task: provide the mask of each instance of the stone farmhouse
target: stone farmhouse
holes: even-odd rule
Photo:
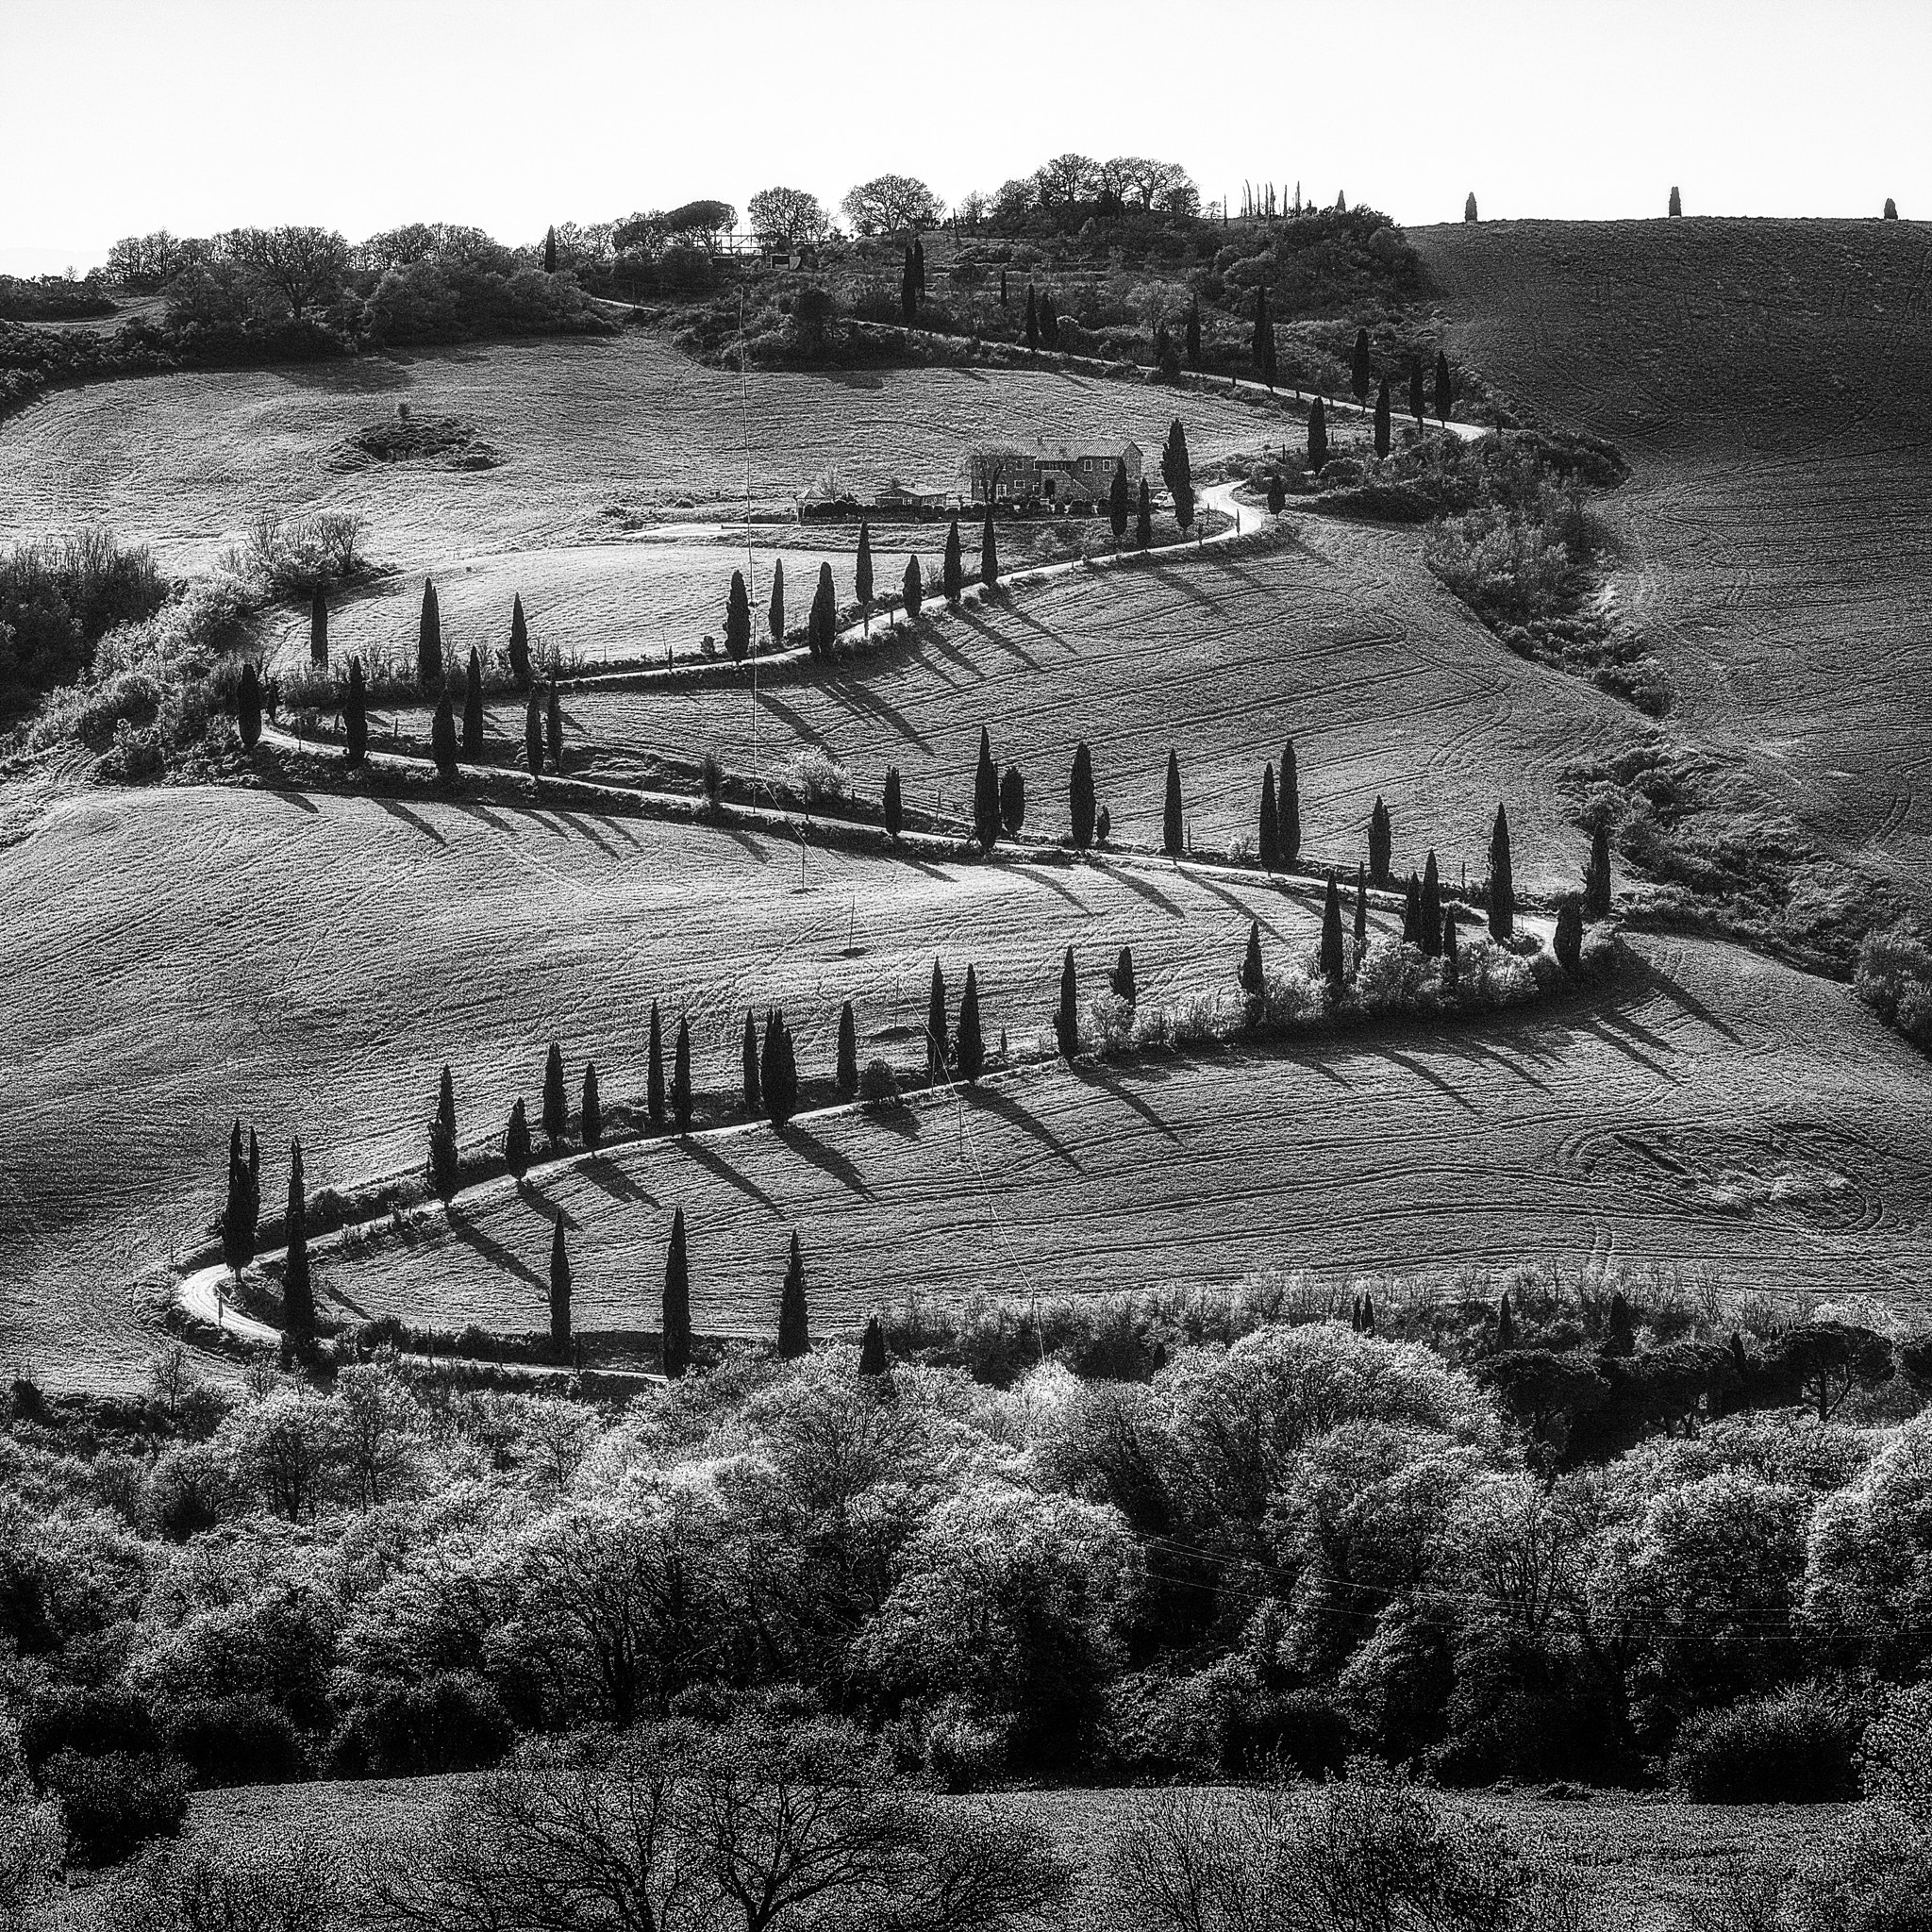
[[[1021,450],[971,452],[962,465],[958,485],[962,503],[1041,501],[1057,507],[1107,505],[1117,465],[1124,464],[1129,486],[1137,491],[1143,472],[1143,452],[1132,440],[1120,446],[1048,446],[1042,440],[1030,454]]]

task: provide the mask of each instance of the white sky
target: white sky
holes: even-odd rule
[[[116,236],[163,226],[187,236],[248,224],[323,223],[355,239],[412,219],[473,222],[508,242],[535,238],[550,221],[591,221],[709,194],[737,204],[774,181],[811,189],[831,206],[853,181],[886,170],[919,175],[950,202],[1064,151],[1152,153],[1186,164],[1208,199],[1270,175],[1328,201],[1339,187],[1412,225],[1457,218],[1472,187],[1487,218],[1657,216],[1678,182],[1688,213],[1874,215],[1889,193],[1907,217],[1932,217],[1932,0],[1405,0],[1194,4],[1136,0],[782,0],[664,4],[591,0],[0,0],[0,267],[88,266]]]

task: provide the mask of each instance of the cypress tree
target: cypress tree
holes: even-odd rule
[[[1267,508],[1270,514],[1279,516],[1284,512],[1286,496],[1285,482],[1279,470],[1270,473],[1267,489]]]
[[[601,1144],[603,1124],[598,1081],[594,1062],[587,1062],[581,1091],[580,1128],[582,1142],[588,1148],[595,1148]]]
[[[419,619],[418,663],[418,683],[426,689],[442,681],[442,659],[440,623],[440,606],[433,580],[425,577]]]
[[[1478,219],[1476,198],[1472,190],[1466,197],[1463,217],[1465,224],[1475,224]]]
[[[1176,751],[1171,747],[1166,774],[1163,817],[1163,854],[1176,860],[1183,851],[1184,840],[1181,788]]]
[[[1000,824],[1009,836],[1017,836],[1024,825],[1025,818],[1025,799],[1024,774],[1016,765],[1008,765],[1001,777],[999,796]]]
[[[319,582],[312,592],[310,615],[310,643],[311,664],[319,667],[325,666],[328,660],[328,609],[323,590]]]
[[[1051,351],[1058,346],[1058,310],[1051,291],[1042,291],[1040,305],[1039,319],[1040,333],[1047,348]]]
[[[1110,977],[1110,991],[1131,1008],[1137,1004],[1137,987],[1134,963],[1130,947],[1123,944]]]
[[[1131,511],[1130,486],[1124,458],[1118,459],[1109,491],[1108,508],[1109,523],[1117,555],[1124,539]]]
[[[525,762],[535,785],[541,780],[543,761],[542,719],[538,691],[533,687],[526,702],[525,742]]]
[[[1515,1324],[1507,1291],[1504,1291],[1499,1300],[1497,1314],[1496,1346],[1499,1351],[1512,1350],[1516,1345]]]
[[[662,1302],[660,1352],[663,1374],[669,1378],[680,1378],[689,1368],[691,1350],[689,1270],[685,1219],[681,1206],[675,1209],[667,1253]]]
[[[1513,934],[1514,901],[1510,843],[1505,807],[1499,803],[1490,847],[1490,890],[1489,921],[1491,938],[1499,941],[1507,941]]]
[[[1024,325],[1024,341],[1027,350],[1037,352],[1040,340],[1039,323],[1036,292],[1033,283],[1028,282]]]
[[[441,1119],[429,1124],[426,1169],[432,1191],[445,1206],[452,1200],[459,1186],[458,1152],[453,1134]]]
[[[543,248],[543,270],[546,275],[555,275],[558,269],[558,246],[555,227],[552,225],[547,228]]]
[[[1322,935],[1319,951],[1319,964],[1321,972],[1332,987],[1339,987],[1343,979],[1345,969],[1340,894],[1336,874],[1331,870],[1327,879]]]
[[[922,239],[915,233],[912,249],[915,287],[918,294],[923,298],[926,291],[924,257]]]
[[[1424,429],[1425,419],[1425,404],[1424,384],[1420,357],[1411,356],[1409,363],[1408,399],[1410,411],[1419,433]]]
[[[1185,327],[1185,347],[1186,360],[1191,368],[1197,370],[1201,367],[1202,351],[1200,306],[1197,294],[1191,301]]]
[[[747,590],[742,571],[734,570],[727,593],[727,606],[724,622],[724,640],[726,654],[733,662],[741,664],[749,655],[751,641],[751,617]]]
[[[1366,868],[1358,862],[1353,917],[1354,961],[1358,966],[1368,944]]]
[[[675,1047],[671,1100],[674,1120],[680,1135],[688,1131],[692,1114],[692,1096],[689,1020],[681,1015]]]
[[[473,646],[467,669],[461,739],[462,755],[473,762],[481,758],[484,743],[484,712],[482,688],[482,671],[478,650]]]
[[[1607,1316],[1604,1354],[1615,1357],[1627,1357],[1635,1353],[1635,1328],[1633,1312],[1620,1289],[1612,1293]]]
[[[528,689],[531,675],[531,658],[528,641],[527,625],[520,592],[514,594],[508,653],[508,662],[517,690]]]
[[[886,771],[882,800],[882,817],[889,839],[896,844],[904,822],[900,775],[896,766],[891,766]]]
[[[1274,327],[1269,313],[1266,285],[1257,285],[1253,341],[1254,361],[1261,380],[1271,391],[1275,387],[1276,364]]]
[[[1293,743],[1291,739],[1285,744],[1279,791],[1279,847],[1284,869],[1292,869],[1299,860],[1302,842],[1297,758]]]
[[[983,725],[975,770],[974,791],[974,815],[975,835],[984,852],[989,854],[993,850],[999,831],[1000,808],[998,774],[991,753],[989,733]]]
[[[659,1006],[655,998],[651,1003],[648,1032],[647,1087],[647,1117],[653,1128],[662,1128],[666,1115],[666,1090]]]
[[[1392,830],[1390,813],[1379,794],[1372,810],[1368,835],[1370,876],[1379,883],[1390,879],[1392,855]]]
[[[549,687],[546,716],[546,746],[549,763],[556,775],[562,777],[564,769],[563,755],[563,720],[558,688],[554,678]]]
[[[1575,974],[1580,967],[1583,923],[1582,907],[1576,896],[1573,894],[1565,896],[1559,908],[1554,936],[1555,957],[1567,974]]]
[[[1439,423],[1445,425],[1454,405],[1453,384],[1445,352],[1439,347],[1434,373],[1434,405]]]
[[[949,525],[942,563],[942,588],[945,600],[949,607],[958,608],[962,595],[964,581],[958,522],[956,517]]]
[[[1265,872],[1272,874],[1279,870],[1280,855],[1277,808],[1273,764],[1266,764],[1264,771],[1259,808],[1257,843],[1259,862]]]
[[[1184,428],[1179,418],[1172,420],[1161,461],[1161,475],[1171,496],[1176,522],[1183,535],[1194,525],[1195,495]]]
[[[745,1019],[741,1045],[741,1092],[743,1110],[747,1116],[756,1116],[763,1110],[760,1077],[759,1043],[752,1013],[748,1008]]]
[[[774,1127],[782,1129],[796,1111],[797,1085],[794,1050],[782,1012],[774,1008],[768,1010],[760,1059],[761,1094],[766,1116]]]
[[[785,597],[783,562],[781,558],[774,562],[773,583],[767,616],[767,625],[774,650],[783,648],[785,638]]]
[[[1091,845],[1094,828],[1096,795],[1091,749],[1084,741],[1076,745],[1070,780],[1070,818],[1073,841],[1076,849],[1085,850]]]
[[[287,1241],[283,1283],[284,1327],[291,1338],[305,1342],[315,1335],[316,1312],[306,1237],[306,1196],[303,1159],[299,1139],[292,1141],[285,1228]]]
[[[1887,196],[1884,202],[1882,218],[1886,220],[1895,220],[1899,219],[1896,202],[1892,197]]]
[[[1434,849],[1430,848],[1426,855],[1422,889],[1420,914],[1420,944],[1424,956],[1440,957],[1442,941],[1442,908],[1438,865]]]
[[[549,1270],[550,1333],[554,1351],[559,1356],[564,1355],[570,1346],[572,1332],[571,1300],[572,1296],[572,1277],[566,1244],[565,1220],[559,1208],[555,1215]]]
[[[449,689],[445,686],[439,697],[433,718],[431,733],[431,753],[440,776],[446,781],[456,776],[458,763],[458,733]]]
[[[247,1224],[251,1240],[258,1233],[260,1198],[259,1190],[259,1147],[256,1132],[252,1127],[249,1132],[245,1166]]]
[[[1074,951],[1070,944],[1065,950],[1060,978],[1058,1002],[1055,1021],[1056,1041],[1059,1056],[1070,1062],[1076,1058],[1079,1044],[1076,1005],[1077,992]]]
[[[1441,979],[1444,990],[1452,991],[1456,989],[1459,976],[1457,922],[1454,908],[1444,910],[1442,928]]]
[[[984,1067],[985,1054],[979,1010],[975,968],[969,963],[960,1008],[956,1040],[956,1057],[959,1074],[969,1086],[976,1086]]]
[[[441,1071],[438,1100],[435,1121],[454,1143],[457,1134],[457,1119],[451,1069],[445,1064]]]
[[[255,1221],[249,1209],[250,1183],[247,1167],[239,1152],[239,1121],[231,1145],[225,1202],[222,1224],[224,1259],[236,1280],[254,1256]]]
[[[244,662],[237,687],[236,708],[237,734],[243,750],[252,752],[259,739],[262,717],[260,684],[254,661]]]
[[[782,1358],[795,1358],[806,1355],[809,1349],[805,1273],[799,1236],[794,1229],[791,1239],[789,1263],[782,1289],[777,1335],[778,1353]]]
[[[1682,203],[1678,186],[1673,185],[1670,191],[1668,206],[1668,215],[1672,218],[1682,217]]]
[[[877,1315],[874,1314],[868,1318],[862,1340],[859,1371],[861,1377],[873,1378],[886,1376],[890,1371],[882,1325]]]
[[[855,591],[864,618],[865,633],[869,637],[869,619],[874,597],[874,580],[868,520],[862,518],[859,531],[855,574]]]
[[[533,1149],[524,1101],[520,1096],[513,1104],[504,1138],[504,1156],[506,1166],[520,1184],[531,1162]]]
[[[930,983],[925,1032],[928,1079],[936,1083],[943,1079],[950,1056],[944,979],[939,960],[935,958]]]
[[[1386,459],[1390,454],[1391,445],[1391,396],[1389,377],[1385,374],[1381,378],[1377,398],[1374,422],[1374,449],[1378,459]]]
[[[1422,915],[1420,881],[1412,870],[1407,881],[1402,935],[1402,943],[1406,946],[1414,946],[1420,951],[1422,941]]]
[[[1264,986],[1264,972],[1257,919],[1251,919],[1250,929],[1239,975],[1239,984],[1241,991],[1250,1001],[1259,1001]]]
[[[1593,919],[1603,919],[1610,913],[1612,890],[1611,864],[1607,823],[1599,823],[1592,836],[1591,857],[1586,874],[1585,911]]]
[[[922,574],[917,555],[908,557],[902,586],[904,606],[909,620],[916,622],[921,614],[924,597]]]
[[[1321,473],[1328,458],[1324,406],[1319,394],[1310,401],[1307,424],[1307,459],[1309,468],[1316,475]]]
[[[1140,481],[1137,499],[1135,542],[1137,549],[1146,552],[1152,545],[1152,511],[1149,487],[1144,475]]]
[[[1362,1299],[1362,1334],[1373,1338],[1376,1332],[1376,1321],[1371,1294],[1364,1292]]]
[[[821,567],[814,605],[820,656],[827,659],[834,658],[837,650],[838,608],[835,586],[830,562],[823,561]]]
[[[835,1088],[841,1097],[849,1099],[857,1093],[859,1078],[857,1051],[855,1012],[852,1002],[848,998],[841,1007],[838,1028]]]
[[[367,722],[365,686],[358,657],[351,656],[344,716],[345,763],[351,770],[359,768],[365,763],[367,741]]]
[[[549,1047],[544,1070],[541,1113],[541,1125],[547,1140],[554,1144],[564,1137],[568,1126],[568,1110],[563,1062],[559,1044],[553,1041]]]
[[[979,565],[979,577],[982,584],[989,591],[997,588],[1000,574],[992,506],[988,504],[984,520]]]
[[[1367,328],[1363,327],[1357,330],[1352,357],[1351,388],[1358,405],[1365,406],[1371,384],[1372,373],[1369,338]]]

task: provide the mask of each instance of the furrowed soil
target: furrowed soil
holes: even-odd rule
[[[699,366],[641,332],[615,337],[493,344],[405,358],[370,358],[262,371],[183,373],[60,391],[0,427],[0,528],[29,531],[97,523],[153,544],[171,570],[208,562],[263,509],[348,508],[368,516],[372,556],[414,567],[481,552],[549,546],[611,535],[608,508],[742,504],[782,504],[828,470],[862,497],[893,477],[953,489],[964,452],[980,443],[1141,443],[1152,468],[1172,416],[1181,415],[1197,466],[1257,442],[1281,420],[1241,402],[1056,373],[931,369],[751,374],[742,405],[737,375]],[[402,401],[419,417],[462,416],[504,458],[498,467],[468,473],[407,465],[339,473],[328,462],[347,436],[394,412]]]
[[[1536,412],[1612,438],[1633,459],[1635,476],[1602,508],[1623,554],[1610,582],[1624,616],[1641,628],[1676,687],[1675,728],[1740,762],[1770,822],[1789,817],[1831,867],[1815,883],[1824,898],[1867,876],[1932,912],[1932,361],[1924,353],[1932,309],[1932,233],[1924,223],[1689,219],[1626,223],[1487,223],[1411,231],[1455,322],[1450,351]],[[1760,842],[1777,836],[1769,823],[1740,827]]]

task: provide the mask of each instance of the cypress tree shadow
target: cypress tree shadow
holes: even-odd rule
[[[1075,1076],[1084,1084],[1120,1101],[1169,1141],[1179,1143],[1180,1136],[1152,1107],[1129,1087],[1124,1078],[1093,1069],[1080,1068],[1075,1070]],[[1165,1079],[1165,1073],[1151,1075],[1158,1079]]]
[[[1479,1111],[1455,1084],[1411,1055],[1402,1053],[1388,1047],[1379,1048],[1379,1057],[1403,1069],[1441,1092],[1464,1110],[1474,1115]]]
[[[625,1168],[609,1156],[600,1155],[580,1164],[579,1169],[585,1179],[608,1195],[620,1201],[655,1208],[659,1205],[656,1198],[637,1182]]]
[[[549,1282],[500,1242],[486,1234],[453,1204],[447,1212],[447,1223],[453,1238],[496,1267],[535,1291],[548,1306]]]
[[[871,1202],[874,1197],[856,1163],[793,1123],[777,1131],[779,1141],[787,1149],[862,1198]]]
[[[376,794],[372,794],[372,801],[384,812],[399,820],[428,838],[440,846],[446,846],[448,841],[435,826],[395,800]]]
[[[688,1158],[709,1174],[732,1186],[763,1208],[775,1218],[784,1219],[786,1214],[779,1205],[739,1170],[724,1159],[714,1147],[701,1141],[688,1140],[677,1143]]]
[[[1104,870],[1108,877],[1118,882],[1138,895],[1148,900],[1174,918],[1184,920],[1187,916],[1186,909],[1168,897],[1149,881],[1140,875],[1133,867],[1105,865]]]
[[[958,1090],[964,1104],[976,1107],[993,1114],[1023,1131],[1076,1172],[1085,1172],[1079,1160],[1064,1141],[1012,1096],[995,1088],[983,1088],[975,1090]]]

